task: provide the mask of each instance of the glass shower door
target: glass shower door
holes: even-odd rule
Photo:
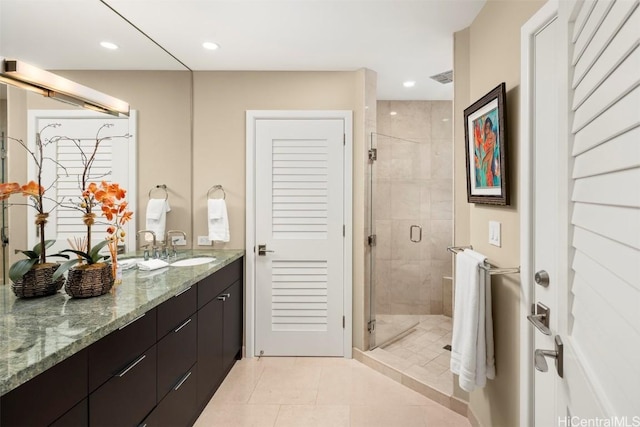
[[[430,274],[429,269],[428,221],[423,220],[428,209],[428,193],[424,191],[421,157],[423,153],[420,142],[373,133],[371,140],[370,185],[369,203],[371,216],[369,222],[375,245],[370,249],[370,350],[393,341],[415,327],[420,322],[420,315],[429,313]]]

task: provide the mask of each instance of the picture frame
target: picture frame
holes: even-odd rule
[[[503,82],[470,106],[464,110],[467,188],[467,199],[469,203],[509,206],[509,196],[508,175],[509,167],[507,163],[506,86]]]

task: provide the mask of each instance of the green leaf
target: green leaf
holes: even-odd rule
[[[108,240],[104,240],[97,244],[93,247],[92,248],[89,254],[92,261],[90,263],[95,263],[104,258],[108,258],[108,256],[105,257],[100,255],[99,252],[102,248],[108,244],[109,242]]]
[[[34,252],[39,256],[42,252],[41,244],[39,243],[34,246],[33,251]],[[55,240],[45,240],[45,249],[46,249],[52,246],[55,242]]]
[[[77,258],[68,261],[61,264],[58,268],[54,273],[51,280],[55,281],[60,277],[64,274],[63,273],[70,269],[70,268],[81,261]]]
[[[34,258],[20,260],[16,262],[10,267],[9,274],[10,279],[14,282],[16,282],[22,278],[36,263],[38,261],[37,256],[34,260]]]
[[[71,249],[67,249],[62,251],[61,250],[60,254],[67,252],[73,253],[80,256],[88,261],[92,260],[91,259],[89,255],[85,252],[75,250]]]
[[[28,250],[17,250],[16,253],[21,253],[27,256],[28,258],[37,260],[39,258],[39,254],[34,251]]]
[[[47,255],[47,258],[52,257],[61,257],[67,259],[71,258],[69,257],[71,256],[64,254],[60,253],[56,253],[58,254]]]

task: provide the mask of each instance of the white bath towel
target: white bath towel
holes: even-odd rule
[[[166,224],[166,213],[171,210],[168,201],[165,199],[150,199],[147,206],[146,215],[146,229],[154,232],[156,236],[156,241],[159,242],[164,241]],[[153,240],[152,236],[148,232],[145,235],[145,240],[149,242]]]
[[[491,301],[490,278],[487,271],[479,267],[487,257],[472,250],[466,250],[456,256],[456,280],[453,323],[451,362],[450,368],[452,372],[459,375],[459,386],[470,393],[477,387],[485,387],[487,378],[494,379],[495,373],[493,350],[493,341]]]
[[[207,203],[208,212],[207,216],[208,220],[209,241],[217,241],[228,242],[230,239],[228,217],[226,203],[224,199],[208,199],[208,205]]]
[[[138,267],[139,270],[146,271],[156,270],[162,268],[166,267],[170,264],[162,260],[158,259],[149,259],[151,260],[144,261],[140,261],[137,263]]]

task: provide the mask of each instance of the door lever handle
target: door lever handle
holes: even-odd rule
[[[541,332],[546,335],[551,335],[551,331],[549,328],[549,319],[550,309],[541,303],[537,303],[536,306],[532,306],[532,314],[527,316],[527,319]]]
[[[258,255],[261,256],[265,256],[267,252],[271,252],[272,253],[276,251],[272,250],[268,250],[265,248],[267,248],[266,244],[262,245],[258,245]]]
[[[543,372],[548,372],[548,365],[545,357],[553,358],[555,361],[556,369],[559,376],[563,379],[563,363],[564,359],[563,348],[563,343],[560,336],[556,335],[554,340],[555,344],[555,350],[548,350],[536,349],[534,355],[534,362],[536,370]]]

